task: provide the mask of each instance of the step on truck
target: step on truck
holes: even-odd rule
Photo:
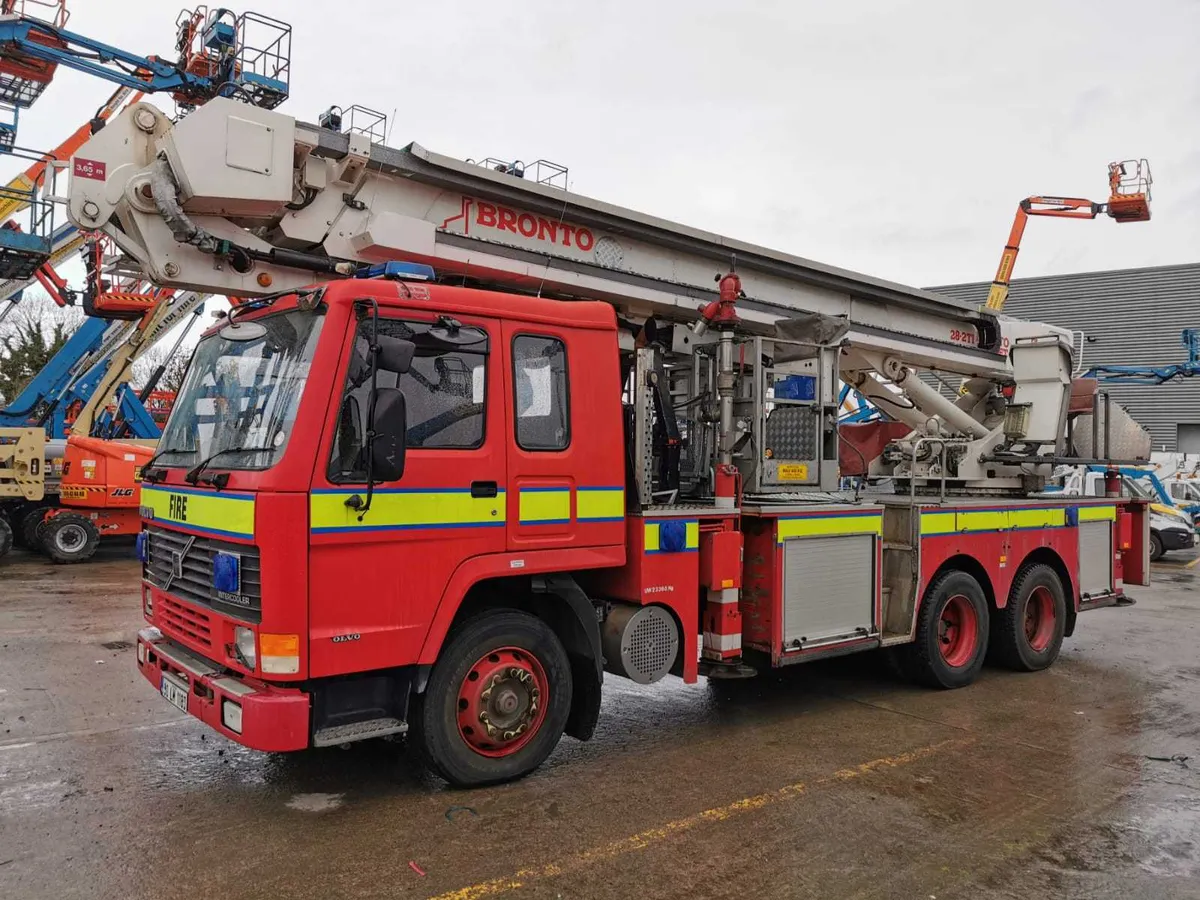
[[[141,103],[91,138],[68,170],[71,219],[108,234],[161,285],[249,298],[201,339],[141,489],[144,628],[137,638],[137,666],[162,697],[232,740],[265,751],[292,751],[402,734],[454,785],[500,782],[536,769],[565,734],[587,740],[597,723],[605,672],[635,680],[733,678],[834,655],[882,649],[910,678],[941,689],[970,685],[986,657],[1023,672],[1051,666],[1082,611],[1126,602],[1125,585],[1149,583],[1147,504],[1127,497],[1048,497],[1041,492],[1055,465],[1104,463],[1066,457],[1073,335],[1045,325],[1001,317],[940,296],[693,229],[571,193],[520,165],[471,165],[410,145],[401,149],[219,97],[177,122]],[[887,413],[890,421],[839,427],[838,390],[844,382]],[[846,472],[861,476],[858,490],[840,491]],[[958,390],[943,393],[926,380],[931,373]]]

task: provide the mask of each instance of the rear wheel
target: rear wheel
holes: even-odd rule
[[[897,649],[901,668],[911,679],[932,687],[955,688],[969,685],[977,676],[985,658],[989,633],[988,603],[978,581],[965,572],[954,571],[941,574],[927,589],[918,619],[916,641]]]
[[[559,639],[543,621],[518,610],[487,613],[467,622],[448,642],[433,670],[425,692],[414,702],[411,739],[432,767],[453,785],[463,787],[496,783],[520,778],[537,768],[556,746],[564,730],[571,705],[572,687],[570,663]]]
[[[18,532],[22,545],[28,549],[35,550],[39,548],[38,530],[44,521],[50,507],[44,506],[34,506],[26,509],[19,520]]]
[[[1161,537],[1155,532],[1151,532],[1150,541],[1150,561],[1157,561],[1162,558],[1165,552]]]
[[[13,543],[13,531],[6,518],[0,515],[0,557],[4,556],[11,550]]]
[[[1040,564],[1025,567],[1015,578],[1006,607],[993,613],[992,655],[996,661],[1009,668],[1020,671],[1037,671],[1049,667],[1059,655],[1064,635],[1066,615],[1066,600],[1064,588],[1056,572],[1048,565]]]
[[[86,561],[95,554],[100,538],[99,531],[91,520],[84,516],[72,513],[63,513],[48,518],[38,530],[42,548],[54,562],[62,564],[72,564]]]

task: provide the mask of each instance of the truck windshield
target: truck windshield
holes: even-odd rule
[[[175,466],[194,465],[219,453],[214,465],[226,469],[260,469],[272,466],[282,457],[291,431],[323,321],[319,312],[289,311],[254,320],[266,329],[262,336],[251,340],[229,341],[216,332],[199,342],[159,444],[161,464]]]

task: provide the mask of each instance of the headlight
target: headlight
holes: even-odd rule
[[[256,656],[255,635],[251,629],[243,627],[236,627],[234,634],[236,647],[247,666],[253,671],[256,667]]]

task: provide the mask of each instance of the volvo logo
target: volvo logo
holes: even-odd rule
[[[177,578],[182,578],[184,573],[184,562],[187,556],[196,540],[196,536],[188,537],[188,539],[180,550],[174,550],[170,551],[170,570],[165,581],[161,586],[163,590],[168,590],[173,582]]]

